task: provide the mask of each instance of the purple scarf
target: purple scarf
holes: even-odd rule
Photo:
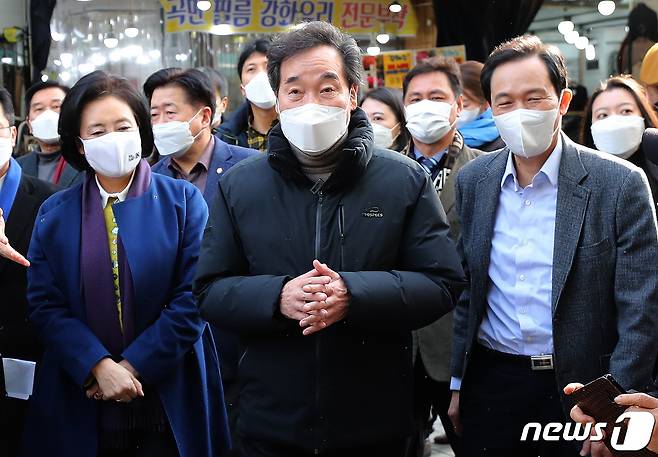
[[[119,226],[118,248],[119,276],[124,330],[122,334],[115,299],[113,277],[110,259],[109,244],[100,193],[95,181],[95,174],[88,172],[82,187],[82,220],[80,262],[83,294],[86,310],[87,324],[114,358],[120,357],[121,353],[135,338],[134,288],[130,269],[121,239],[121,231]],[[145,193],[150,185],[151,175],[150,168],[145,160],[141,160],[135,172],[132,184],[127,195],[127,199],[138,197]]]
[[[115,361],[120,361],[122,351],[135,339],[135,311],[133,279],[121,239],[121,229],[117,240],[119,271],[119,282],[122,306],[123,328],[122,332],[115,300],[113,273],[110,260],[109,243],[100,193],[93,172],[87,172],[82,189],[82,217],[80,263],[82,291],[85,305],[87,325],[110,353]],[[132,427],[130,418],[140,414],[132,403],[125,404],[121,403],[102,401],[99,405],[100,422],[99,445],[102,449],[124,449],[129,441],[127,431]],[[126,199],[138,197],[147,192],[151,179],[150,168],[145,160],[141,160],[138,166]]]

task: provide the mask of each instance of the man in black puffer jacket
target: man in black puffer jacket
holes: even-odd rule
[[[327,23],[314,22],[277,38],[268,52],[268,75],[278,98],[281,123],[270,132],[267,154],[242,161],[223,175],[204,238],[195,287],[202,315],[212,323],[240,334],[247,347],[239,365],[240,409],[238,432],[242,438],[239,456],[401,456],[412,427],[412,372],[411,331],[428,325],[452,309],[463,275],[456,249],[450,239],[446,217],[428,174],[415,162],[399,154],[374,148],[372,130],[364,112],[356,107],[361,65],[359,50],[354,40]]]

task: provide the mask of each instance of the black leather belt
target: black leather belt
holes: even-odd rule
[[[501,352],[486,347],[477,342],[474,348],[474,353],[479,353],[489,359],[494,360],[500,363],[511,364],[525,369],[529,368],[533,371],[538,371],[553,370],[554,368],[553,354],[544,354],[532,356],[519,355]]]

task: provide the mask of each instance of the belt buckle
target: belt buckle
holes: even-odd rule
[[[531,370],[535,371],[550,370],[554,368],[553,360],[553,356],[550,354],[546,355],[530,356],[531,362]]]

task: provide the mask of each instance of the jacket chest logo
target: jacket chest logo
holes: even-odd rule
[[[381,218],[385,217],[380,207],[376,206],[373,206],[364,210],[363,209],[362,216],[363,216],[367,218]]]

